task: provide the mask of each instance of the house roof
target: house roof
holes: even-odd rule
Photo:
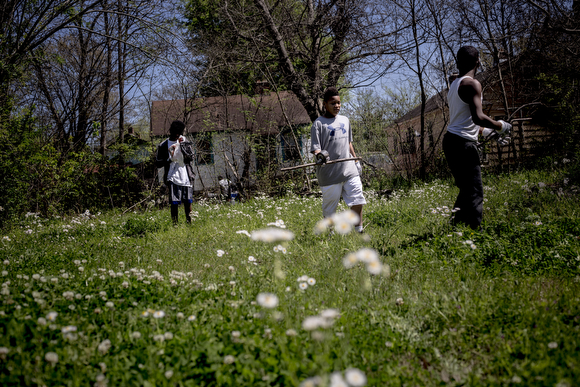
[[[432,111],[440,109],[447,104],[447,95],[448,91],[447,89],[438,93],[432,97],[427,100],[425,107],[425,114],[426,114]],[[421,105],[419,105],[407,112],[407,113],[396,120],[395,119],[395,123],[401,123],[407,121],[416,117],[420,116],[421,112]]]
[[[295,95],[287,90],[279,93],[269,93],[252,97],[242,95],[200,98],[193,100],[179,100],[153,101],[151,115],[151,135],[156,136],[168,135],[169,127],[173,120],[182,120],[186,125],[186,133],[212,132],[219,131],[249,131],[256,134],[278,134],[281,127],[288,126],[286,116],[292,125],[310,124],[311,121],[306,111]]]
[[[439,110],[446,106],[447,106],[447,100],[448,88],[439,92],[427,100],[425,108],[425,115],[433,111]],[[421,112],[421,105],[418,105],[399,118],[395,120],[395,124],[399,124],[420,116]],[[475,77],[480,83],[484,84],[490,77],[491,72],[492,71],[488,70],[483,72],[478,73]]]

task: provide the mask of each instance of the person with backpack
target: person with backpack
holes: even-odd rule
[[[169,138],[162,142],[157,148],[156,163],[157,168],[163,168],[164,171],[163,180],[169,191],[169,201],[171,205],[171,217],[174,224],[178,224],[178,209],[180,204],[184,203],[185,214],[187,223],[191,223],[191,208],[193,200],[193,186],[195,175],[191,163],[193,160],[193,148],[183,135],[185,127],[184,122],[175,120],[171,124],[169,130],[170,134]]]

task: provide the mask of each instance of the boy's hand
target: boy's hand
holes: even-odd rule
[[[486,139],[491,136],[493,135],[494,131],[493,129],[487,128],[483,128],[481,133],[484,138]]]
[[[323,150],[315,154],[316,162],[316,164],[321,165],[326,164],[329,158],[329,154],[327,151]]]
[[[499,132],[493,130],[488,128],[484,128],[481,133],[483,137],[487,140],[495,140],[498,144],[500,146],[505,146],[509,144],[511,140],[510,136],[505,135],[503,136],[499,134]]]
[[[512,127],[513,126],[509,123],[502,120],[497,121],[500,122],[502,126],[501,130],[498,131],[498,134],[507,136],[511,133]]]
[[[357,169],[359,176],[362,174],[362,164],[361,162],[357,160],[355,163],[355,165]]]

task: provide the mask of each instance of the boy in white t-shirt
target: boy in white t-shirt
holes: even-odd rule
[[[157,153],[156,164],[158,168],[164,167],[164,181],[169,190],[169,199],[171,206],[171,216],[174,224],[178,223],[178,209],[180,204],[184,203],[185,214],[187,223],[191,223],[191,211],[193,192],[194,174],[191,165],[192,160],[188,158],[181,152],[180,145],[186,139],[183,135],[185,127],[184,123],[180,121],[173,121],[170,127],[170,137],[158,146]]]
[[[328,218],[334,214],[342,195],[344,202],[359,216],[359,222],[354,229],[359,232],[363,232],[362,219],[362,209],[365,202],[360,174],[361,167],[360,162],[347,161],[345,162],[316,166],[316,173],[323,197],[322,211],[324,217]],[[342,159],[356,156],[352,143],[352,132],[348,118],[338,114],[340,110],[340,96],[338,90],[334,87],[330,87],[325,92],[323,98],[325,114],[314,121],[311,130],[311,152],[315,155],[323,151],[327,151],[330,160]]]

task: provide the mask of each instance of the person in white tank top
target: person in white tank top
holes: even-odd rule
[[[456,184],[460,191],[454,206],[455,212],[453,220],[454,224],[464,224],[476,230],[481,225],[483,212],[483,189],[479,154],[476,143],[480,133],[487,137],[496,133],[501,136],[508,135],[511,130],[511,125],[506,122],[493,120],[482,111],[482,86],[474,77],[480,64],[478,50],[470,45],[459,48],[457,55],[458,78],[451,84],[448,94],[450,120],[443,142],[443,150]]]

